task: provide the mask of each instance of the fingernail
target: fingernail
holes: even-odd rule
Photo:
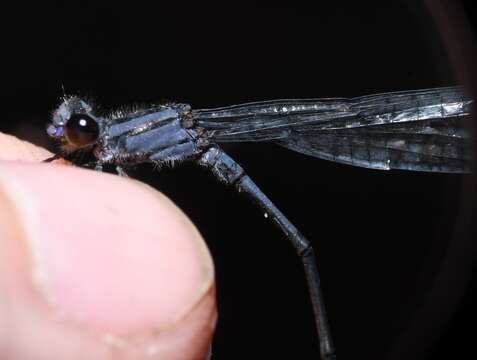
[[[169,328],[186,316],[210,289],[213,284],[213,267],[210,255],[198,231],[181,211],[165,197],[155,190],[136,181],[122,179],[117,176],[97,173],[81,169],[50,165],[0,162],[0,190],[12,203],[22,230],[30,266],[31,281],[39,296],[54,313],[66,321],[76,321],[96,331],[121,336],[139,333],[152,328],[158,331]]]

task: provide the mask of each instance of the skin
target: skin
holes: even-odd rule
[[[166,197],[152,188],[137,181],[74,167],[61,160],[51,164],[39,162],[52,155],[46,150],[7,135],[0,134],[0,358],[5,360],[98,359],[203,359],[207,357],[216,319],[213,264],[209,253],[198,231],[186,216]]]

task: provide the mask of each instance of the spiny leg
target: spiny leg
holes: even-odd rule
[[[47,163],[51,162],[55,160],[63,158],[62,157],[62,156],[58,154],[56,154],[52,156],[42,161],[42,162]]]
[[[92,162],[84,164],[81,167],[93,169],[96,171],[102,172],[103,170],[103,163],[99,162]],[[128,178],[129,176],[122,167],[118,165],[114,168],[119,176]],[[54,160],[59,159],[62,157],[58,155],[56,155],[52,157],[42,161],[45,162],[50,162]]]
[[[95,169],[93,170],[98,171],[102,172],[103,170],[103,165],[102,163],[97,161],[92,161],[94,162],[89,162],[85,164],[83,164],[80,166],[84,168]],[[64,159],[64,157],[63,156],[59,154],[55,154],[55,155],[42,161],[44,163],[48,163],[58,159]],[[123,170],[121,168],[121,173],[118,169],[119,167],[115,168],[117,169],[119,175],[124,176],[123,174],[125,174]],[[76,165],[73,162],[72,165]]]
[[[335,352],[326,314],[323,297],[320,285],[320,280],[315,258],[314,252],[310,243],[270,200],[263,193],[237,163],[220,149],[213,146],[205,152],[199,160],[199,164],[210,168],[219,179],[227,184],[232,185],[240,192],[245,194],[268,215],[292,243],[296,250],[303,264],[310,294],[319,339],[321,360],[326,360],[335,359]]]
[[[83,165],[83,167],[92,168],[96,171],[102,172],[103,170],[103,163],[99,162],[93,162]],[[119,177],[124,177],[129,178],[129,176],[121,166],[117,165],[115,168],[117,175],[121,176]]]
[[[116,165],[116,171],[118,175],[122,177],[129,178],[129,176],[122,167],[118,165],[117,167]]]

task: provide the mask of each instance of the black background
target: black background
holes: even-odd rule
[[[137,103],[156,103],[166,99],[190,104],[196,109],[264,99],[354,96],[389,91],[452,85],[457,83],[436,27],[424,5],[417,2],[298,2],[174,2],[157,2],[153,8],[135,2],[108,4],[79,3],[45,8],[22,5],[20,9],[2,12],[9,20],[2,25],[2,86],[4,91],[0,129],[47,147],[48,141],[43,132],[51,110],[59,103],[63,86],[67,94],[91,96],[104,112]],[[400,172],[380,172],[340,165],[301,155],[270,144],[239,144],[225,147],[264,191],[315,245],[331,324],[340,359],[438,359],[477,356],[473,343],[475,315],[470,273],[475,247],[464,236],[469,226],[462,200],[466,195],[462,176]],[[289,244],[264,216],[235,192],[217,183],[211,175],[189,163],[157,172],[147,165],[134,170],[133,175],[153,185],[173,199],[196,224],[211,248],[216,267],[219,320],[214,343],[213,359],[319,358],[311,311],[300,264]]]

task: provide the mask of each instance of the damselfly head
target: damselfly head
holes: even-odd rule
[[[77,97],[66,98],[57,109],[53,112],[52,121],[48,126],[46,130],[49,136],[60,141],[62,147],[67,153],[94,145],[98,139],[100,132],[100,128],[98,120],[92,113],[92,108],[84,101]]]

